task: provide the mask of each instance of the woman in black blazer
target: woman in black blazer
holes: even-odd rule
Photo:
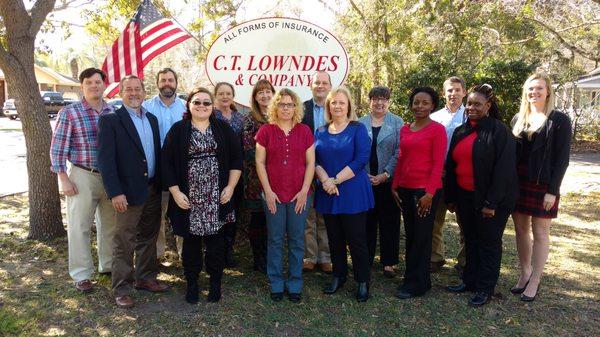
[[[516,285],[510,290],[514,294],[520,294],[522,300],[528,302],[535,300],[549,250],[549,232],[552,219],[557,217],[560,196],[559,189],[569,163],[572,128],[570,119],[566,114],[554,109],[554,95],[551,81],[547,74],[537,73],[530,76],[523,85],[520,111],[513,119],[513,134],[517,139],[517,168],[519,179],[519,195],[513,215],[520,268],[520,276]]]
[[[223,225],[235,220],[234,208],[231,201],[235,187],[241,175],[242,161],[242,153],[239,138],[227,123],[217,120],[212,114],[213,97],[210,91],[204,88],[196,88],[188,96],[184,118],[172,126],[165,139],[162,156],[163,182],[171,194],[169,202],[168,215],[175,234],[183,237],[182,259],[187,286],[186,301],[190,303],[198,303],[198,277],[202,267],[202,245],[204,241],[206,270],[210,277],[210,286],[207,301],[218,302],[221,296],[221,281],[224,265],[224,242]]]
[[[445,196],[448,209],[452,212],[456,211],[465,235],[466,261],[461,284],[448,286],[447,290],[453,292],[473,291],[476,295],[469,300],[469,305],[478,306],[486,304],[493,294],[499,275],[502,252],[502,236],[509,216],[513,210],[517,194],[517,176],[515,166],[515,142],[508,128],[500,121],[498,108],[492,87],[486,83],[472,87],[467,99],[466,110],[468,121],[456,129],[452,137],[446,163]]]

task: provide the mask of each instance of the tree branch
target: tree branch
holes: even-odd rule
[[[85,6],[89,4],[92,4],[93,0],[87,0],[83,2],[76,5],[73,4],[81,0],[63,0],[60,5],[56,5],[53,10],[53,12],[61,11],[66,9],[69,8],[75,8]]]
[[[562,37],[558,31],[549,26],[544,22],[533,17],[527,18],[536,23],[553,35],[560,43],[573,52],[577,53],[584,57],[588,59],[596,62],[600,61],[600,55],[596,55],[592,52],[587,51],[582,49],[575,45],[568,42]]]
[[[362,11],[360,9],[353,0],[349,0],[350,3],[352,7],[357,13],[360,17],[362,21],[366,23],[366,18]]]
[[[47,15],[53,10],[56,0],[37,0],[30,12],[31,14],[31,23],[29,29],[29,36],[35,37],[42,25],[45,20]]]

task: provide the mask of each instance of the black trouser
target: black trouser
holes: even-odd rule
[[[268,235],[267,232],[266,217],[264,212],[254,211],[250,213],[250,221],[248,225],[248,238],[251,246],[255,261],[255,264],[257,259],[266,259],[267,243],[267,239]]]
[[[326,226],[333,269],[333,276],[345,278],[348,271],[347,260],[346,243],[349,244],[353,266],[354,278],[356,282],[369,282],[370,278],[370,268],[368,251],[366,239],[366,219],[367,211],[355,214],[323,214],[324,220]]]
[[[204,241],[205,249],[204,259],[206,267],[206,272],[209,274],[211,283],[220,282],[223,274],[224,264],[224,237],[221,230],[217,234],[205,236],[195,236],[189,235],[183,239],[182,256],[182,261],[185,277],[188,282],[192,282],[197,281],[199,274],[203,267],[202,244]]]
[[[399,197],[400,196],[406,236],[405,253],[405,262],[406,266],[403,283],[401,289],[406,292],[415,295],[423,294],[431,288],[430,269],[433,224],[435,216],[436,209],[440,195],[440,189],[436,192],[433,198],[430,211],[425,217],[419,217],[417,206],[421,197],[425,195],[425,189],[416,189],[398,188]]]
[[[380,262],[384,266],[389,266],[396,265],[399,261],[400,212],[400,210],[397,206],[391,193],[391,183],[384,183],[372,187],[375,201],[375,207],[368,212],[367,219],[367,240],[370,264],[372,265],[374,260],[376,248],[378,227],[379,229]]]
[[[502,252],[502,237],[509,216],[511,212],[507,209],[499,208],[495,210],[495,215],[489,219],[482,216],[481,209],[474,209],[474,193],[459,188],[457,203],[457,214],[462,225],[465,240],[466,258],[466,264],[463,273],[463,283],[469,287],[479,291],[485,292],[490,295],[494,295],[494,290],[498,280],[500,271]]]

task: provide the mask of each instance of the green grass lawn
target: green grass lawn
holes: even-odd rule
[[[116,309],[110,291],[110,278],[97,275],[94,293],[85,295],[76,291],[68,274],[66,237],[50,243],[42,243],[26,239],[27,211],[26,196],[18,195],[0,199],[0,336],[292,336],[598,336],[600,329],[600,221],[600,193],[595,192],[586,196],[566,195],[561,198],[561,211],[551,230],[552,239],[550,256],[537,300],[527,305],[508,291],[518,276],[513,224],[510,220],[504,235],[504,252],[500,278],[497,291],[503,295],[482,308],[467,307],[468,294],[458,295],[445,292],[442,286],[459,281],[453,267],[457,247],[458,229],[451,215],[445,227],[448,263],[441,272],[432,275],[433,289],[424,297],[404,301],[396,299],[393,294],[401,277],[391,280],[383,278],[379,263],[374,267],[371,289],[372,299],[361,305],[354,300],[355,283],[350,280],[343,290],[331,296],[322,295],[321,289],[330,276],[317,272],[306,274],[303,301],[297,305],[285,300],[279,303],[270,302],[267,278],[251,270],[251,256],[243,231],[240,236],[237,256],[241,267],[225,271],[222,302],[208,305],[203,299],[199,305],[188,305],[183,298],[185,285],[180,264],[171,254],[164,263],[159,278],[171,284],[172,288],[167,294],[134,293],[135,307],[130,310]],[[204,274],[202,285],[207,286],[208,277]],[[403,271],[403,261],[398,268]]]

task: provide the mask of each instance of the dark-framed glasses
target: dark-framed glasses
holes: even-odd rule
[[[211,106],[213,104],[212,101],[205,101],[193,100],[192,102],[191,100],[191,104],[195,106],[199,106],[202,105],[206,107]]]

